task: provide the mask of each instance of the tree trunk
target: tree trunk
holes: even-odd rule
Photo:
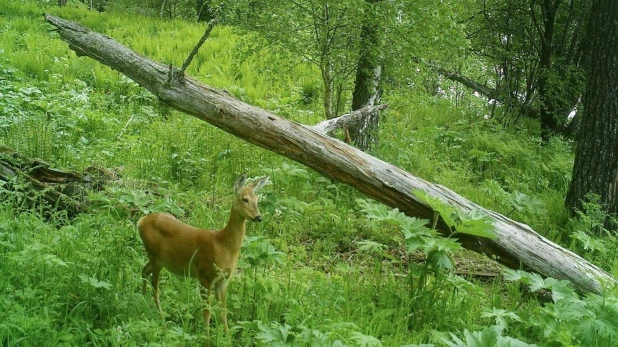
[[[361,30],[361,45],[358,64],[356,74],[355,85],[352,97],[352,110],[358,110],[366,106],[372,106],[378,102],[379,96],[379,84],[381,76],[382,68],[380,60],[381,42],[378,21],[370,16],[376,12],[374,6],[379,0],[365,0],[369,6],[368,10],[369,14],[365,20]],[[364,122],[353,124],[348,128],[352,143],[358,148],[364,151],[368,150],[378,142],[379,112],[376,112],[374,117],[366,118]]]
[[[326,119],[331,119],[337,116],[333,112],[333,98],[334,94],[333,77],[332,65],[330,62],[326,62],[321,68],[324,96],[324,103],[325,115]]]
[[[541,38],[541,47],[539,61],[539,74],[538,87],[540,102],[541,134],[542,143],[548,143],[551,136],[558,127],[558,123],[554,113],[555,111],[553,99],[555,96],[550,91],[549,82],[551,71],[551,61],[553,49],[553,41],[555,24],[557,7],[559,6],[560,0],[542,0],[541,9],[543,20],[543,34]]]
[[[573,174],[566,200],[566,204],[572,211],[576,209],[583,210],[582,203],[589,193],[597,194],[606,212],[614,215],[618,214],[618,2],[614,0],[597,0],[591,13],[588,37],[590,52],[586,66],[587,72],[586,90],[584,97],[584,107],[578,135]],[[604,222],[607,229],[615,230],[617,226],[611,224],[609,218]]]
[[[196,0],[197,21],[200,22],[210,22],[213,18],[214,20],[214,15],[211,6],[211,0]]]
[[[453,231],[429,204],[414,193],[420,191],[453,206],[463,212],[481,211],[492,219],[496,236],[494,240],[459,233],[459,240],[465,248],[490,255],[500,262],[512,268],[524,267],[551,277],[570,280],[579,291],[601,293],[604,282],[614,286],[618,282],[604,271],[575,254],[544,238],[527,226],[474,204],[445,187],[422,180],[398,168],[307,126],[286,120],[259,108],[244,103],[232,97],[228,93],[203,84],[189,78],[179,79],[174,77],[179,70],[153,61],[134,52],[108,37],[94,32],[81,25],[46,14],[46,20],[57,27],[59,34],[79,56],[86,55],[101,62],[122,73],[150,91],[170,106],[207,122],[246,141],[285,156],[305,165],[326,176],[352,186],[367,195],[389,206],[398,208],[407,215],[434,221],[437,231],[450,236]]]

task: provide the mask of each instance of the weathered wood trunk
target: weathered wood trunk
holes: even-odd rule
[[[570,280],[579,291],[598,293],[602,291],[602,283],[616,283],[615,279],[599,268],[575,254],[544,238],[526,225],[514,221],[498,213],[484,209],[442,186],[428,182],[307,126],[286,120],[259,108],[244,103],[217,89],[188,78],[179,79],[177,70],[143,57],[110,38],[92,31],[81,25],[46,14],[46,20],[57,28],[60,35],[78,55],[88,56],[122,73],[150,91],[172,107],[203,120],[251,143],[283,155],[305,165],[326,176],[352,186],[367,195],[392,207],[396,207],[408,215],[432,220],[435,211],[413,193],[420,190],[465,212],[475,209],[486,212],[493,220],[497,238],[493,240],[463,235],[459,239],[466,248],[495,257],[498,261],[512,268],[526,267],[546,276]],[[451,230],[442,219],[438,218],[436,228],[443,233],[450,234]]]

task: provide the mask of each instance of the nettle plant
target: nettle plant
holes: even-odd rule
[[[458,234],[466,234],[490,238],[495,238],[491,221],[482,211],[474,210],[468,213],[463,213],[458,210],[420,192],[416,193],[433,207],[435,212],[433,221],[407,216],[397,208],[391,209],[384,205],[375,203],[362,199],[356,199],[361,210],[373,223],[393,225],[399,229],[404,237],[406,249],[409,254],[420,250],[425,254],[427,266],[437,271],[446,270],[452,270],[454,267],[451,255],[462,247],[454,237]],[[453,232],[447,237],[438,237],[439,233],[433,228],[427,227],[431,224],[434,228],[440,216],[449,226]],[[382,246],[371,241],[361,241],[361,250],[382,250]]]
[[[618,219],[615,215],[607,215],[605,206],[599,203],[601,196],[594,194],[588,194],[585,201],[582,202],[582,210],[575,210],[576,216],[570,219],[567,229],[569,236],[572,240],[570,247],[571,249],[592,259],[601,264],[615,264],[616,256],[613,251],[614,245],[618,244],[618,234],[614,231],[610,230],[605,227],[605,223],[609,221],[609,224],[618,225]],[[613,266],[615,271],[616,265]]]
[[[542,341],[560,346],[588,345],[595,346],[615,346],[618,342],[618,298],[609,295],[605,296],[589,294],[583,297],[577,294],[568,281],[544,278],[537,274],[522,271],[506,270],[505,280],[518,282],[525,286],[533,293],[551,293],[551,302],[537,308],[523,320],[516,313],[494,308],[486,309],[481,317],[495,320],[495,324],[478,331],[464,331],[462,338],[454,334],[439,336],[440,343],[451,347],[516,346],[536,346],[508,336],[503,335],[509,328],[509,322],[513,321],[530,329],[535,340]],[[459,233],[488,237],[494,236],[489,219],[478,211],[463,213],[434,199],[425,196],[424,200],[429,202],[436,211],[433,223],[428,220],[408,217],[397,209],[390,209],[386,206],[361,199],[357,200],[358,205],[372,223],[385,224],[397,227],[402,233],[408,253],[422,251],[426,258],[425,270],[429,270],[438,277],[444,270],[453,270],[453,263],[451,255],[462,246],[452,238]],[[438,237],[438,233],[426,225],[434,225],[439,215],[454,231],[446,238]],[[371,241],[361,241],[359,249],[376,253],[385,254],[384,245]],[[435,346],[430,344],[421,346]]]
[[[158,189],[153,192],[119,187],[109,187],[106,192],[100,192],[91,194],[89,198],[92,204],[100,209],[120,215],[139,210],[144,214],[148,214],[156,212],[169,212],[175,215],[184,215],[184,210],[177,205],[171,198],[168,191],[164,189]]]
[[[528,317],[528,321],[524,322],[538,335],[539,339],[548,344],[560,346],[572,346],[579,345],[605,347],[616,346],[618,342],[618,298],[614,295],[604,295],[588,294],[581,296],[575,291],[568,281],[551,278],[542,278],[540,275],[519,270],[507,270],[505,274],[505,280],[518,282],[526,286],[531,292],[536,293],[542,292],[551,293],[551,302],[542,306],[537,307]]]

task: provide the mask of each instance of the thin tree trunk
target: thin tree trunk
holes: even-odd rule
[[[389,206],[398,208],[407,215],[432,220],[437,230],[446,235],[451,235],[453,230],[428,203],[414,193],[420,191],[455,207],[463,213],[482,212],[492,219],[497,239],[490,239],[463,234],[458,237],[464,247],[493,257],[498,261],[512,268],[527,268],[553,278],[570,280],[579,291],[599,293],[603,291],[603,282],[614,286],[618,282],[604,271],[575,254],[544,238],[529,227],[473,203],[442,186],[425,181],[310,127],[286,120],[259,108],[244,103],[232,97],[227,93],[185,77],[181,80],[169,80],[168,76],[179,76],[169,72],[169,67],[141,56],[108,37],[91,31],[85,27],[47,14],[46,20],[58,28],[57,32],[79,56],[85,55],[97,60],[122,73],[150,91],[170,106],[196,117],[254,144],[285,156],[305,165],[326,176],[350,185],[367,195]]]
[[[159,14],[161,19],[163,19],[164,12],[167,2],[167,0],[163,0],[161,5]]]
[[[590,45],[590,52],[586,66],[587,72],[587,80],[584,98],[584,107],[579,131],[572,179],[566,199],[566,205],[572,212],[576,209],[583,210],[582,202],[586,200],[587,194],[592,193],[600,196],[600,202],[608,214],[618,215],[618,2],[614,0],[597,0],[592,10],[588,38]],[[609,229],[618,228],[607,219],[604,226]]]
[[[541,39],[541,49],[539,63],[540,72],[539,70],[538,88],[540,101],[541,137],[543,143],[548,143],[551,136],[558,128],[558,123],[556,118],[553,99],[555,96],[551,94],[549,83],[551,68],[551,62],[553,47],[553,42],[556,14],[560,0],[543,0],[541,5],[543,17],[543,35]]]
[[[356,74],[355,85],[352,97],[352,110],[357,110],[367,106],[372,106],[378,102],[379,96],[379,85],[381,76],[382,68],[380,60],[381,42],[378,21],[371,15],[375,13],[375,8],[372,6],[380,0],[366,0],[369,14],[365,20],[361,30],[361,45],[358,64]],[[358,148],[364,151],[368,150],[378,142],[379,112],[375,112],[375,116],[367,118],[361,123],[353,124],[349,127],[349,132],[352,143]]]
[[[326,119],[331,119],[336,116],[333,112],[333,96],[334,92],[333,79],[332,65],[327,61],[322,68],[322,75],[324,95],[324,101],[325,115]]]

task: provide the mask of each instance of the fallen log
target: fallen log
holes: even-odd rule
[[[119,176],[116,171],[90,166],[82,173],[71,171],[66,171],[52,168],[49,163],[37,158],[29,158],[10,148],[1,146],[0,151],[0,199],[12,199],[18,204],[19,208],[28,209],[35,209],[42,212],[44,216],[48,217],[58,211],[63,211],[69,219],[80,213],[91,212],[88,198],[89,193],[102,190],[109,181],[118,180]]]
[[[0,191],[5,198],[10,198],[6,195],[14,193],[13,197],[19,205],[28,208],[36,207],[42,210],[44,215],[50,216],[56,210],[65,211],[69,218],[86,210],[81,201],[81,196],[75,193],[76,184],[90,184],[90,179],[76,172],[58,170],[50,168],[49,164],[39,159],[26,158],[8,147],[0,147]]]
[[[286,120],[264,110],[241,102],[223,91],[206,85],[182,75],[179,69],[163,65],[140,55],[108,37],[92,31],[84,26],[50,15],[45,15],[47,22],[55,26],[60,36],[78,56],[88,56],[122,73],[150,91],[171,107],[205,121],[248,142],[288,157],[313,169],[321,174],[354,187],[365,194],[389,206],[398,208],[409,216],[433,220],[437,230],[446,235],[452,234],[452,229],[441,217],[437,217],[433,208],[413,193],[419,190],[465,212],[476,210],[484,211],[492,220],[497,237],[492,239],[460,234],[459,239],[463,246],[471,250],[484,253],[511,268],[528,268],[543,275],[568,280],[581,292],[602,293],[605,284],[615,285],[617,281],[606,272],[570,251],[543,237],[526,225],[514,221],[500,214],[483,208],[442,186],[428,182],[307,126]]]

